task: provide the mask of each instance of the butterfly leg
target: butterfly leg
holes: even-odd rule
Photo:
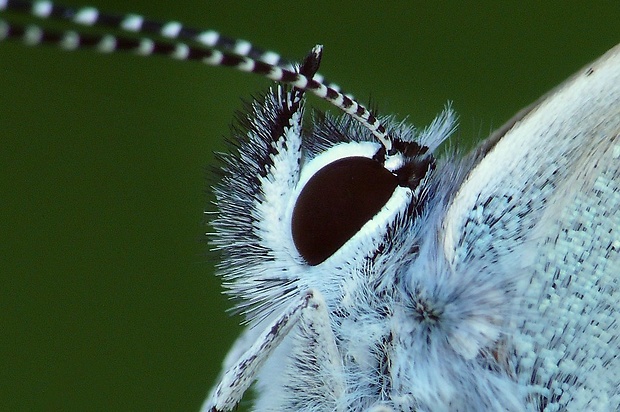
[[[339,359],[329,322],[329,318],[325,303],[319,293],[313,290],[309,290],[303,294],[278,317],[271,322],[258,336],[254,344],[247,350],[226,370],[217,386],[203,406],[202,412],[212,412],[229,411],[235,408],[247,390],[254,381],[260,368],[296,324],[301,328],[298,339],[305,340],[311,335],[311,339],[315,342],[314,347],[319,346],[324,352],[320,355],[332,359]],[[331,344],[325,344],[323,335],[328,332]]]
[[[314,292],[314,296],[303,309],[297,326],[290,333],[290,346],[285,357],[271,363],[265,371],[265,375],[271,377],[278,376],[281,387],[286,389],[270,393],[259,386],[257,391],[265,393],[256,400],[256,410],[332,411],[350,411],[345,380],[346,374],[343,367],[342,358],[333,329],[333,324],[326,303],[318,292]]]

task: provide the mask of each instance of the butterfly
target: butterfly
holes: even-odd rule
[[[382,117],[387,134],[379,137],[351,119],[315,118],[311,134],[303,134],[299,113],[305,101],[299,90],[277,88],[255,102],[240,138],[240,154],[225,157],[224,181],[217,190],[220,215],[215,221],[216,243],[224,252],[223,271],[234,295],[246,297],[239,307],[247,314],[250,327],[232,351],[222,381],[205,405],[206,410],[231,410],[258,372],[257,410],[546,410],[569,408],[577,410],[609,410],[618,406],[617,383],[614,268],[617,264],[617,151],[614,140],[618,132],[618,52],[613,50],[607,59],[589,66],[498,133],[463,160],[450,153],[439,159],[431,155],[456,127],[450,108],[430,127],[421,131]],[[378,164],[384,167],[378,180],[392,188],[381,207],[336,246],[322,249],[332,238],[306,239],[309,228],[291,229],[297,217],[323,207],[311,202],[328,195],[334,165],[360,170],[364,177]],[[367,195],[362,195],[340,211],[346,218]],[[599,135],[596,145],[583,136]],[[303,224],[311,225],[324,218],[313,218]]]

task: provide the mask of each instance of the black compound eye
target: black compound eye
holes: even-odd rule
[[[292,232],[293,240],[298,251],[308,264],[317,265],[326,260],[360,230],[363,225],[375,216],[390,198],[398,184],[397,178],[377,161],[364,157],[346,157],[333,162],[320,169],[307,183],[302,190],[296,202],[292,215]]]

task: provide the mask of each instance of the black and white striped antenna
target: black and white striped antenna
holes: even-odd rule
[[[295,65],[275,53],[257,48],[247,41],[229,38],[211,30],[200,30],[187,27],[177,21],[157,22],[135,14],[130,14],[119,16],[103,13],[92,7],[74,8],[57,5],[49,1],[0,0],[0,12],[12,13],[17,16],[31,16],[44,21],[64,21],[75,25],[115,31],[98,34],[83,33],[78,30],[54,30],[39,24],[22,25],[0,18],[0,40],[21,39],[28,45],[58,44],[63,50],[74,50],[91,48],[104,53],[120,51],[130,51],[142,56],[161,55],[180,60],[195,60],[211,66],[226,66],[245,72],[255,73],[278,82],[284,83],[309,92],[329,102],[357,120],[373,134],[389,153],[392,149],[392,142],[382,124],[372,113],[353,98],[342,93],[337,85],[325,82],[322,76],[316,75],[310,78],[295,71]],[[321,54],[322,46],[316,46],[311,53]]]

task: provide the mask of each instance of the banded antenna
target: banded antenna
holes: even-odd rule
[[[23,25],[0,18],[0,41],[20,39],[26,44],[33,46],[48,44],[56,44],[65,50],[92,49],[105,53],[128,51],[143,56],[161,55],[172,59],[197,61],[210,66],[227,66],[243,72],[251,72],[281,83],[288,84],[322,98],[354,118],[370,131],[385,148],[388,154],[392,151],[392,142],[380,121],[367,109],[353,98],[341,92],[338,86],[327,82],[318,74],[310,78],[297,72],[293,63],[280,57],[277,53],[263,50],[244,40],[239,40],[223,36],[212,30],[202,30],[186,27],[177,21],[159,22],[134,14],[120,16],[102,13],[93,7],[73,8],[57,5],[49,1],[0,0],[0,12],[7,12],[19,16],[31,16],[44,21],[65,21],[74,25],[113,30],[118,33],[87,34],[76,30],[57,30],[48,28],[40,24]],[[319,61],[323,46],[315,46],[312,52]]]

